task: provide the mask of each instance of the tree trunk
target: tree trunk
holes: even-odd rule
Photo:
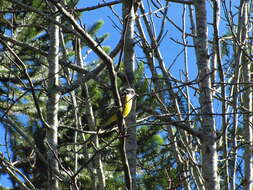
[[[92,181],[93,185],[93,190],[104,190],[105,188],[105,179],[102,161],[101,158],[101,154],[99,153],[93,153],[97,155],[94,158],[94,164],[90,164],[94,167],[90,169],[94,178]],[[88,86],[86,82],[84,82],[82,86],[82,90],[84,91],[85,97],[85,101],[86,113],[88,122],[88,126],[91,131],[95,131],[97,130],[94,113],[93,111],[91,99]],[[77,43],[77,62],[80,67],[81,67],[85,66],[83,64],[81,48],[81,43],[79,39],[78,39],[76,43]],[[100,148],[98,135],[95,135],[92,139],[93,144],[95,147],[95,151],[99,150]]]
[[[51,190],[53,189],[56,190],[59,188],[58,179],[54,171],[59,171],[59,167],[57,159],[58,153],[57,147],[58,145],[58,108],[59,96],[54,89],[59,82],[58,78],[59,66],[59,27],[51,22],[49,28],[50,46],[48,60],[49,65],[48,66],[48,89],[47,112],[47,121],[51,128],[47,130],[46,136],[48,144],[48,148],[47,157],[49,166],[48,171],[48,189]],[[55,15],[54,19],[59,22],[59,17]]]
[[[202,119],[201,123],[202,133],[201,141],[202,145],[201,149],[202,153],[202,174],[205,181],[204,184],[206,189],[213,189],[218,190],[219,188],[218,184],[217,167],[217,159],[216,140],[215,125],[213,115],[213,107],[212,103],[213,101],[212,96],[211,73],[209,57],[208,52],[208,38],[207,31],[206,8],[206,0],[195,0],[196,18],[197,33],[196,44],[197,62],[199,74],[199,83],[200,91],[199,98],[201,119]]]
[[[134,61],[135,57],[134,50],[134,24],[135,20],[134,3],[132,3],[136,1],[123,0],[124,30],[123,29],[124,41],[124,64],[127,82],[126,86],[134,87]],[[132,180],[132,187],[131,189],[133,190],[137,189],[136,184],[136,157],[137,147],[136,132],[136,128],[134,127],[129,127],[131,128],[127,128],[127,135],[125,147],[127,157]],[[133,104],[133,107],[131,112],[127,120],[127,126],[134,124],[136,121],[135,104]]]
[[[252,125],[252,86],[251,84],[246,84],[244,88],[245,90],[243,98],[243,103],[245,110],[243,121],[244,123],[244,136],[246,144],[245,146],[244,157],[245,179],[245,182],[246,190],[252,190],[253,188],[253,170],[252,147],[253,145],[252,140],[253,136]],[[250,77],[250,65],[248,61],[248,59],[243,67],[243,74],[244,82],[247,83],[251,82]]]
[[[247,28],[247,27],[249,19],[248,20],[249,12],[249,6],[250,8],[249,0],[241,0],[239,12],[238,39],[238,40],[242,46],[238,47],[238,52],[240,52],[241,56],[240,65],[242,65],[243,75],[244,88],[243,101],[243,105],[245,109],[243,116],[244,129],[245,131],[244,136],[246,144],[245,143],[244,158],[245,178],[244,180],[245,184],[245,189],[248,190],[252,190],[253,188],[253,173],[252,144],[253,146],[252,139],[253,135],[252,124],[252,85],[248,83],[252,82],[251,81],[250,75],[251,71],[250,70],[250,62],[247,57],[245,52],[249,52],[248,49],[246,51],[248,35]]]

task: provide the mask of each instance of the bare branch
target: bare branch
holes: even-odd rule
[[[112,1],[107,3],[98,3],[97,5],[88,7],[75,9],[75,10],[80,12],[87,11],[95,10],[101,8],[110,6],[115,5],[121,3],[122,0],[114,0],[116,1]]]

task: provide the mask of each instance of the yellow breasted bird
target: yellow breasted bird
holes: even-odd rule
[[[135,89],[129,88],[128,88],[124,90],[121,95],[121,102],[123,107],[123,111],[122,114],[123,118],[126,118],[129,114],[131,112],[134,96],[135,98],[136,94],[134,90]],[[114,113],[103,125],[103,127],[107,127],[114,123],[118,120],[118,116],[117,113]]]

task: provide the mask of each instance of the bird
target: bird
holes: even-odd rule
[[[136,94],[134,89],[132,88],[126,88],[126,89],[122,91],[121,96],[121,101],[123,108],[122,114],[123,118],[126,118],[129,114],[131,111],[133,103],[133,99],[138,95]],[[108,120],[107,119],[103,125],[103,128],[107,128],[107,127],[112,125],[113,124],[118,121],[118,114],[116,113],[114,113]]]

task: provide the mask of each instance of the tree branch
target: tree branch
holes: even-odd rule
[[[115,5],[121,3],[121,0],[117,0],[115,1],[114,1],[106,3],[98,3],[97,5],[83,8],[75,9],[75,11],[83,12],[84,11],[89,11],[105,7]]]

